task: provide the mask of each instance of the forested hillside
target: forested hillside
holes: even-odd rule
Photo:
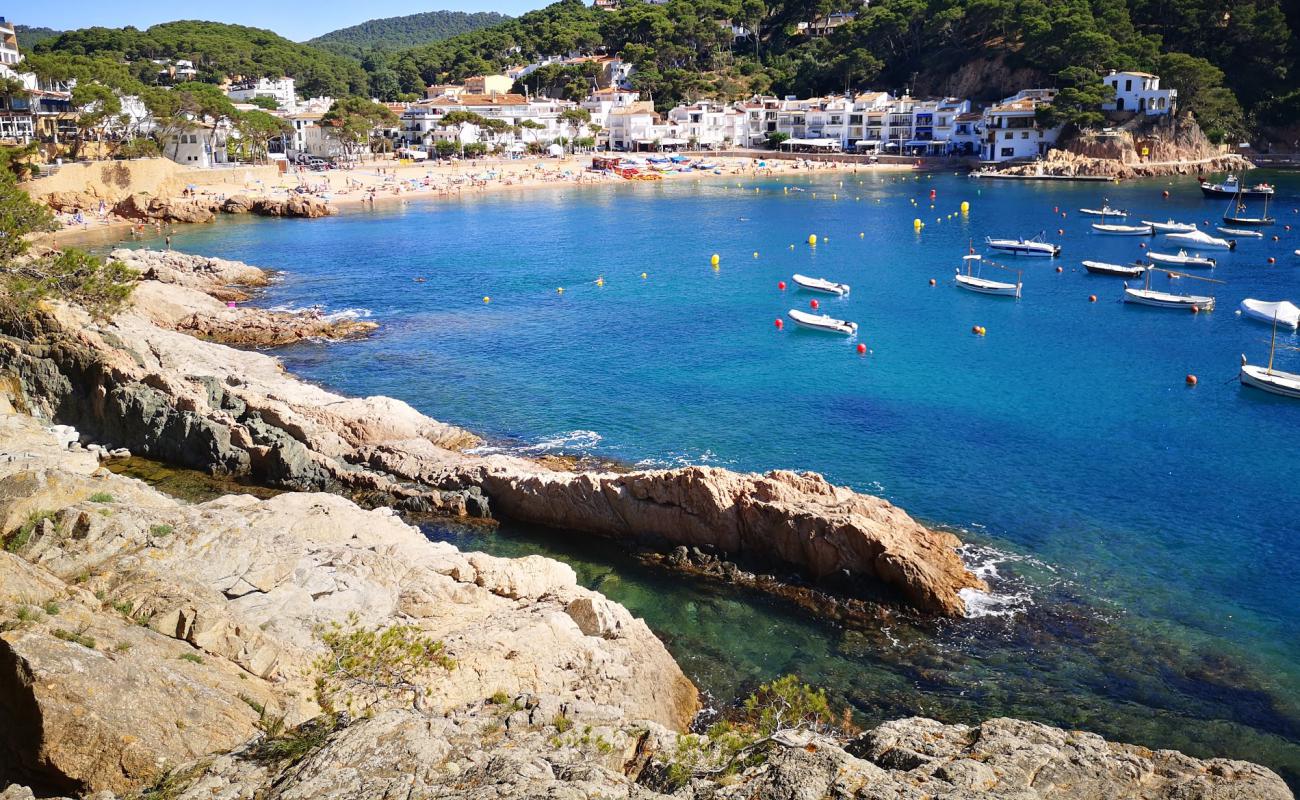
[[[366,51],[373,49],[398,49],[422,45],[504,22],[510,17],[494,12],[469,13],[456,11],[434,11],[417,14],[370,20],[360,24],[336,30],[311,40],[307,43],[319,46],[337,53],[360,59]]]
[[[43,40],[55,37],[62,32],[46,27],[36,27],[21,25],[14,25],[20,50],[25,51],[29,50],[37,43]]]
[[[93,28],[69,32],[40,43],[36,51],[64,58],[89,56],[105,70],[120,70],[124,58],[147,84],[150,58],[192,57],[206,82],[226,75],[292,75],[308,94],[365,94],[385,100],[418,98],[426,85],[497,70],[542,56],[599,49],[620,54],[636,66],[634,84],[662,107],[698,97],[738,98],[757,93],[806,95],[874,87],[925,94],[959,93],[983,101],[1031,83],[1061,88],[1056,113],[1073,122],[1092,122],[1101,97],[1098,76],[1111,68],[1151,70],[1179,91],[1182,108],[1194,111],[1212,139],[1240,135],[1264,125],[1283,127],[1300,123],[1300,71],[1297,67],[1297,2],[1284,7],[1278,0],[875,0],[866,8],[857,0],[672,0],[659,6],[632,0],[616,11],[595,10],[581,0],[562,0],[545,8],[440,41],[400,49],[366,48],[354,42],[393,41],[418,29],[426,15],[375,21],[328,35],[334,47],[357,47],[360,62],[312,45],[292,43],[266,30],[203,22],[174,22],[144,30]],[[529,82],[573,97],[586,92],[594,78],[589,67],[550,67]],[[833,12],[854,12],[853,19],[820,37],[808,35],[802,23],[824,19]],[[748,32],[736,38],[733,23]]]
[[[80,63],[88,59],[107,70],[126,61],[131,62],[127,68],[137,80],[149,85],[157,82],[157,68],[150,59],[188,59],[194,62],[200,81],[214,83],[228,76],[259,77],[291,76],[295,78],[301,93],[312,95],[341,95],[368,92],[367,75],[354,60],[309,45],[292,42],[271,31],[243,26],[201,21],[178,21],[153,26],[142,31],[131,27],[116,29],[95,27],[66,32],[37,44],[33,61]]]

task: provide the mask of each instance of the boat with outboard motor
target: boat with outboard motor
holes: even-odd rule
[[[1234,250],[1236,246],[1236,241],[1214,237],[1198,229],[1190,232],[1167,234],[1165,239],[1200,248],[1206,248],[1230,250]]]
[[[1149,266],[1141,262],[1136,262],[1131,265],[1124,265],[1088,260],[1081,262],[1090,274],[1125,277],[1141,277]]]
[[[1154,233],[1153,228],[1149,225],[1123,225],[1099,223],[1095,223],[1090,226],[1095,233],[1107,235],[1130,236],[1149,236]]]
[[[1272,324],[1273,323],[1294,329],[1300,328],[1300,308],[1288,301],[1266,301],[1248,298],[1241,301],[1240,310],[1244,316]]]
[[[1126,210],[1110,208],[1107,201],[1105,205],[1100,209],[1080,208],[1078,212],[1090,216],[1109,217],[1125,217],[1129,214]]]
[[[857,323],[836,319],[825,314],[815,315],[795,309],[790,309],[787,314],[796,324],[809,329],[846,335],[856,335],[858,328]]]
[[[1045,241],[1045,234],[1041,233],[1031,239],[996,239],[986,236],[986,243],[989,248],[1019,256],[1056,257],[1060,255],[1061,249],[1060,245]]]
[[[844,296],[849,295],[850,289],[849,284],[837,283],[821,278],[813,278],[799,274],[794,274],[791,279],[800,287],[808,290]]]
[[[1189,255],[1185,250],[1181,250],[1176,254],[1166,254],[1151,251],[1147,253],[1147,258],[1154,262],[1169,265],[1185,267],[1194,267],[1213,268],[1218,264],[1215,259],[1201,256],[1200,254]]]
[[[1165,222],[1142,220],[1142,224],[1150,226],[1155,233],[1163,234],[1174,233],[1182,233],[1197,230],[1198,226],[1194,223],[1180,223],[1171,219]]]

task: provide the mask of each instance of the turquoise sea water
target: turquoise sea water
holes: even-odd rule
[[[1254,758],[1300,780],[1300,485],[1300,403],[1242,388],[1234,381],[1240,354],[1265,361],[1270,328],[1233,314],[1242,297],[1300,302],[1300,176],[1279,175],[1278,224],[1203,272],[1226,285],[1177,280],[1186,292],[1216,294],[1218,310],[1198,315],[1123,305],[1121,280],[1087,275],[1079,260],[1129,261],[1155,240],[1095,236],[1077,209],[1109,202],[1144,219],[1217,222],[1226,202],[1203,199],[1191,179],[1113,185],[984,183],[949,174],[908,177],[841,173],[811,177],[552,190],[382,207],[315,221],[237,219],[175,232],[174,247],[286,270],[262,303],[369,314],[383,327],[367,341],[281,350],[289,369],[345,393],[394,395],[435,417],[483,432],[505,448],[591,453],[646,465],[709,463],[741,469],[800,468],[888,498],[925,520],[965,531],[971,562],[993,570],[997,598],[982,599],[980,619],[866,633],[835,630],[767,599],[683,582],[641,567],[616,549],[508,526],[494,533],[438,528],[432,534],[498,552],[545,552],[571,561],[588,581],[646,617],[700,684],[723,702],[762,679],[793,670],[855,700],[864,719],[922,712],[956,720],[1014,713],[1156,746]],[[950,276],[971,241],[1042,232],[1065,246],[1062,259],[997,259],[1024,271],[1024,298],[1018,302],[953,289]],[[775,326],[772,320],[817,298],[827,312],[860,323],[856,340]],[[848,299],[777,289],[795,271],[853,284]],[[1278,366],[1300,372],[1300,352],[1279,350]],[[1295,333],[1279,332],[1279,343],[1300,345]]]

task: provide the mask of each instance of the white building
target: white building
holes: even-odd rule
[[[1102,106],[1103,110],[1109,111],[1130,112],[1154,116],[1172,113],[1177,99],[1177,91],[1173,89],[1161,89],[1159,77],[1148,73],[1140,72],[1119,72],[1112,70],[1102,81],[1114,89],[1114,99]]]
[[[232,133],[228,123],[214,125],[195,125],[174,135],[164,146],[164,155],[176,163],[186,166],[208,168],[228,162],[227,144]]]
[[[234,102],[250,102],[257,98],[262,97],[270,98],[276,102],[278,108],[288,110],[296,108],[295,79],[288,77],[282,77],[277,79],[261,78],[230,85],[226,92],[227,96]]]
[[[610,148],[614,150],[634,151],[638,149],[640,143],[648,143],[652,146],[656,139],[662,139],[662,132],[655,128],[663,123],[660,115],[654,111],[653,104],[648,101],[641,101],[627,107],[616,109],[608,115],[608,140]]]
[[[736,146],[746,140],[747,119],[744,111],[705,100],[686,106],[677,106],[668,112],[668,129],[659,137],[662,145],[665,139],[674,141],[685,140],[686,146],[708,149],[723,149]]]
[[[599,126],[603,129],[608,127],[608,116],[613,110],[630,106],[639,100],[639,93],[612,86],[605,89],[601,89],[593,92],[580,103],[580,107],[587,111],[591,116],[591,123]]]
[[[1054,144],[1061,130],[1061,125],[1050,128],[1041,127],[1037,119],[1037,111],[1040,106],[1049,105],[1055,96],[1055,89],[1029,89],[1005,99],[986,110],[984,126],[985,136],[981,157],[986,161],[999,162],[1040,157]]]
[[[443,96],[413,104],[400,114],[402,141],[409,146],[431,150],[439,141],[450,141],[461,145],[481,142],[493,149],[519,151],[534,142],[551,142],[561,137],[582,137],[592,135],[585,123],[576,127],[560,117],[563,112],[576,107],[573,103],[545,98],[527,98],[518,94],[481,94],[461,93],[453,97]],[[468,112],[490,120],[498,120],[506,126],[501,130],[468,122],[445,126],[443,119],[449,114],[458,111]]]
[[[8,22],[5,17],[0,17],[0,65],[11,66],[17,64],[21,59],[15,27],[13,23]]]

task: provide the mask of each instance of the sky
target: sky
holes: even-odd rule
[[[309,3],[256,0],[224,0],[218,3],[178,4],[145,0],[57,0],[45,3],[23,2],[16,8],[0,8],[0,13],[13,23],[54,28],[61,30],[92,26],[119,27],[130,25],[140,28],[177,19],[201,19],[268,28],[292,40],[300,41],[371,19],[446,9],[469,12],[494,11],[514,16],[548,4],[543,0],[432,0],[367,0],[361,4],[353,0],[313,0]]]

